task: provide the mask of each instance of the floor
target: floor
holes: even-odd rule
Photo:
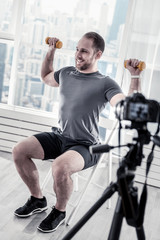
[[[37,230],[37,226],[47,215],[51,210],[51,206],[53,206],[55,202],[55,198],[48,193],[43,192],[47,198],[49,207],[47,211],[40,214],[34,215],[28,218],[21,219],[13,215],[15,209],[24,204],[29,196],[29,192],[17,173],[13,163],[11,154],[2,152],[0,152],[0,196],[0,213],[1,217],[0,226],[0,239],[7,240],[52,240],[61,240],[75,224],[90,208],[101,196],[104,190],[98,187],[95,184],[91,183],[89,189],[77,215],[74,220],[73,224],[70,226],[66,226],[66,224],[61,225],[55,232],[49,233],[42,233]],[[72,239],[77,240],[81,240],[85,239],[90,240],[106,240],[109,233],[116,204],[118,197],[117,192],[111,197],[112,204],[110,209],[107,209],[107,202],[104,203],[89,220],[78,232]],[[146,239],[151,240],[160,240],[160,189],[148,186],[148,197],[145,215],[144,224]],[[137,239],[135,228],[128,225],[124,218],[121,230],[120,240],[133,240]],[[107,180],[107,169],[98,169],[98,171],[93,182],[101,185],[105,189],[108,185]],[[79,191],[73,193],[67,208],[67,218],[72,210],[72,203],[74,203],[78,197],[80,191],[84,188],[85,180],[80,179]],[[49,168],[50,163],[35,160],[40,173],[40,181],[42,182]],[[115,176],[118,166],[115,162],[113,165],[113,178],[116,179]],[[134,184],[139,188],[137,189],[140,196],[143,184],[136,183]],[[47,187],[52,190],[52,181]],[[87,176],[89,172],[87,173],[81,173],[81,175]]]

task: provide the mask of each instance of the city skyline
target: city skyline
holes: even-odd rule
[[[57,89],[49,88],[41,81],[40,73],[41,65],[47,50],[47,47],[45,43],[45,37],[54,32],[55,36],[60,37],[63,42],[63,50],[56,50],[56,57],[54,63],[55,70],[67,65],[74,65],[74,55],[77,42],[83,34],[91,29],[105,35],[103,35],[104,39],[106,40],[109,33],[109,25],[108,18],[105,14],[105,11],[109,12],[110,8],[106,1],[101,1],[103,5],[99,5],[100,13],[100,18],[94,20],[86,15],[87,10],[92,1],[81,1],[77,0],[73,8],[77,9],[74,14],[64,14],[63,11],[59,12],[56,10],[50,15],[46,13],[42,15],[42,1],[38,0],[36,2],[28,1],[24,12],[23,29],[21,35],[21,39],[19,47],[19,52],[17,66],[18,72],[17,70],[16,92],[14,104],[21,106],[31,107],[48,111],[52,111],[57,109],[58,97]],[[107,70],[113,79],[116,73],[116,69],[118,54],[117,50],[120,43],[116,42],[112,41],[108,44],[102,58],[99,62],[99,69],[102,74],[107,74]],[[3,81],[3,89],[7,97],[7,91],[9,91],[9,83],[10,79],[8,77],[8,84],[5,79],[5,87]],[[12,58],[10,52],[13,52],[12,48],[8,47],[6,59]],[[5,61],[5,69],[12,63],[9,60],[7,64]],[[118,18],[115,24],[118,24]],[[112,59],[112,63],[111,61],[107,59]],[[106,24],[101,24],[102,22]]]

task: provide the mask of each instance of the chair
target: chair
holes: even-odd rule
[[[102,154],[97,164],[89,169],[90,171],[91,169],[91,173],[82,192],[81,192],[76,204],[74,205],[70,215],[67,220],[66,224],[69,225],[70,225],[79,208],[80,205],[88,189],[89,185],[91,182],[96,173],[98,168],[104,166],[102,167],[106,167],[106,164],[103,163],[103,160],[107,160],[105,158],[107,154],[105,153],[103,154]],[[114,135],[114,131],[117,125],[118,121],[112,120],[106,118],[100,117],[99,126],[106,129],[106,132],[105,141],[103,141],[103,143],[108,144],[110,143]],[[112,154],[111,150],[108,154],[108,183],[110,183],[112,178]],[[50,168],[41,186],[42,191],[44,190],[48,192],[46,189],[46,187],[52,175],[52,171],[51,168]],[[74,190],[74,191],[78,191],[78,181],[79,177],[80,177],[78,173],[74,173],[76,174],[73,174]],[[108,202],[108,206],[106,207],[110,208],[111,204],[111,200],[109,198]],[[87,171],[88,169],[87,170],[83,170],[83,171]],[[51,193],[50,190],[49,193]]]

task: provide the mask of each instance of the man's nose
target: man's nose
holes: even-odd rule
[[[76,53],[76,57],[79,58],[83,57],[82,56],[80,51],[77,51]]]

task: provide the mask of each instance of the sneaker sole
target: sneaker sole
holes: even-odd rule
[[[28,217],[34,214],[40,213],[48,209],[48,207],[44,207],[46,208],[38,208],[34,210],[28,214],[24,215],[22,215],[15,213],[13,214],[15,215],[22,218]]]
[[[45,233],[49,233],[57,230],[58,227],[65,222],[65,219],[63,219],[57,226],[56,228],[49,230],[45,230],[41,229],[38,225],[37,229],[42,232]]]

